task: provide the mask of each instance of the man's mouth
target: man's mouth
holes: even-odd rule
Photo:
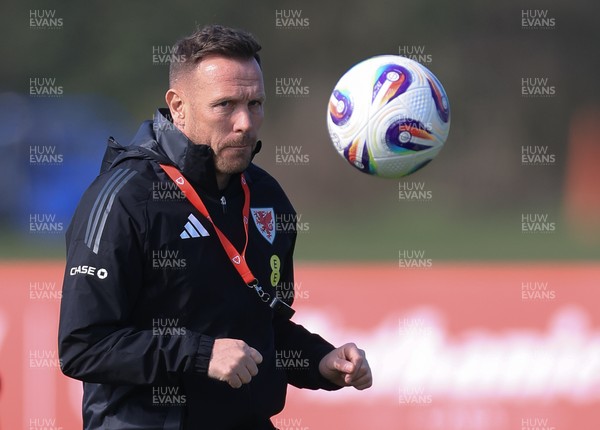
[[[222,149],[226,149],[241,150],[247,149],[251,146],[249,145],[236,146],[238,145],[234,146],[227,146]]]

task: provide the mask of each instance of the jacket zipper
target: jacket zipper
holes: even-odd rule
[[[227,212],[227,204],[225,196],[221,196],[220,201],[222,208],[223,214],[226,214]]]

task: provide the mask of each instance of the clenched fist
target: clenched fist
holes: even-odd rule
[[[243,340],[223,338],[215,340],[211,357],[208,368],[208,376],[221,381],[226,382],[233,388],[240,388],[242,384],[246,384],[250,382],[252,378],[258,374],[258,366],[263,360],[262,355],[255,349],[246,344]]]
[[[322,376],[334,383],[340,386],[352,386],[359,390],[363,390],[372,386],[372,373],[364,351],[360,349],[353,343],[348,343],[335,349],[323,357],[319,364],[319,370]]]

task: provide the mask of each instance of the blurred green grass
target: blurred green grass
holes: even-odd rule
[[[548,213],[548,219],[556,224],[556,231],[548,233],[525,233],[521,231],[520,213],[479,213],[466,217],[463,212],[442,211],[425,204],[400,209],[396,207],[345,211],[334,210],[328,212],[315,208],[302,214],[302,229],[299,229],[296,250],[296,261],[398,261],[400,251],[424,252],[424,257],[436,260],[527,260],[581,260],[598,261],[600,254],[600,240],[590,235],[587,240],[571,233],[566,222],[557,214]],[[60,235],[47,236],[20,234],[14,231],[1,231],[0,260],[29,259],[65,259],[64,237]]]
[[[466,217],[462,214],[450,214],[423,207],[403,210],[400,216],[398,210],[345,214],[334,216],[315,216],[308,230],[299,233],[295,255],[301,260],[330,260],[385,261],[398,260],[400,251],[424,251],[425,258],[439,260],[597,260],[600,256],[600,241],[597,237],[594,243],[571,233],[564,220],[558,215],[548,214],[548,220],[555,223],[555,231],[547,233],[528,233],[521,230],[521,213],[481,214]]]

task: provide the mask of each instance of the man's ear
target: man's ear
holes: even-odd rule
[[[165,99],[168,107],[171,113],[173,119],[173,123],[181,129],[183,129],[185,124],[185,104],[183,92],[179,90],[171,88],[165,93]]]

